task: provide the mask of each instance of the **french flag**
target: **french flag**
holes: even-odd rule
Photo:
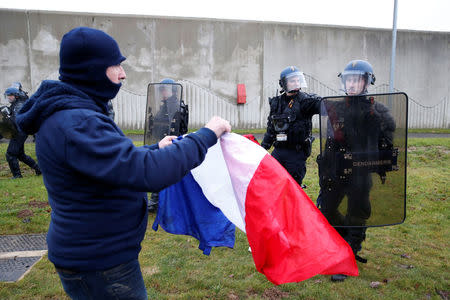
[[[280,284],[305,280],[319,274],[325,275],[342,274],[357,276],[358,271],[354,255],[350,247],[329,223],[297,183],[277,161],[264,149],[248,139],[233,133],[222,135],[217,144],[209,149],[203,163],[195,169],[179,183],[166,189],[160,193],[160,205],[153,229],[160,225],[167,231],[179,234],[190,234],[200,240],[200,247],[207,255],[211,246],[234,246],[229,237],[234,233],[230,226],[230,222],[246,233],[256,268],[274,284]],[[179,211],[177,218],[183,225],[185,232],[174,226],[174,211]],[[199,221],[194,218],[200,218],[208,222]],[[169,218],[173,222],[166,222]],[[206,241],[209,237],[212,241]]]

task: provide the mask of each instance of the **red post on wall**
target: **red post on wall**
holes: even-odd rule
[[[237,87],[237,104],[245,104],[246,102],[246,91],[245,84],[238,84]]]

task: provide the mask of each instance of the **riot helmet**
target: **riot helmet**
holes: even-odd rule
[[[166,78],[164,79],[159,83],[164,84],[173,84],[177,83],[172,79],[170,78]]]
[[[6,99],[11,103],[15,101],[17,99],[21,97],[21,93],[19,89],[16,87],[10,87],[6,89],[4,94]]]
[[[293,93],[297,92],[302,88],[306,88],[307,84],[303,73],[297,67],[293,66],[289,66],[284,69],[280,74],[279,84],[283,91],[287,93]]]
[[[348,63],[343,72],[338,74],[341,79],[342,87],[343,91],[348,95],[355,95],[366,94],[369,84],[374,84],[376,79],[371,64],[366,61],[362,60],[353,60]]]
[[[164,99],[166,99],[174,95],[176,96],[177,88],[176,83],[173,79],[169,78],[165,78],[160,82],[159,91]]]
[[[28,99],[27,92],[26,92],[22,90],[22,86],[20,82],[13,82],[10,87],[6,89],[4,94],[5,96],[5,98],[7,98],[9,102],[13,102],[18,99]]]
[[[174,80],[170,78],[165,78],[159,83],[161,84],[159,88],[160,92],[161,91],[165,88],[173,89],[172,90],[172,92],[175,93],[177,89],[178,88],[174,85],[176,84],[175,80]]]
[[[22,86],[20,82],[13,82],[10,87],[12,87],[16,88],[20,91],[24,91],[22,90]]]
[[[19,89],[15,87],[10,87],[6,89],[4,95],[7,96],[14,96],[19,97],[21,94]]]

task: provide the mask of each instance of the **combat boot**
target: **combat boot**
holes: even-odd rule
[[[336,282],[341,282],[345,280],[348,276],[343,274],[336,274],[331,276],[331,281]]]
[[[33,168],[35,171],[36,176],[38,176],[42,175],[42,173],[38,165],[36,164],[34,168]]]
[[[367,259],[362,258],[357,254],[362,248],[362,243],[365,239],[366,227],[354,228],[339,227],[335,228],[346,241],[350,246],[355,257],[359,262],[366,263]],[[336,282],[341,282],[345,280],[348,276],[343,274],[336,274],[331,276],[331,281]]]

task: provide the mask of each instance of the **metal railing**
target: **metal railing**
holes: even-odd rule
[[[409,101],[408,106],[408,128],[450,128],[450,105],[449,96],[446,96],[437,103],[431,106],[427,106],[422,104],[418,101],[408,96]],[[376,87],[373,91],[373,93],[389,93],[389,84],[383,84]],[[394,92],[402,92],[397,89],[394,88]]]

